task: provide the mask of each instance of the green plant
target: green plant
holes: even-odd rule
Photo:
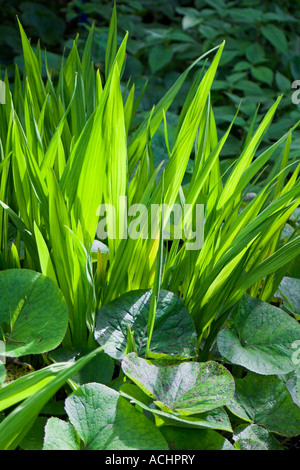
[[[217,129],[223,133],[240,105],[240,111],[235,121],[235,127],[225,143],[222,155],[222,168],[227,168],[233,158],[242,151],[241,145],[251,124],[251,119],[260,103],[257,118],[261,119],[279,93],[284,93],[273,125],[262,141],[265,146],[272,144],[283,128],[288,129],[298,118],[298,107],[292,103],[292,83],[299,78],[299,36],[297,28],[299,18],[297,8],[290,2],[285,5],[267,1],[263,5],[257,0],[244,0],[240,2],[231,2],[203,0],[188,1],[184,0],[168,1],[141,0],[137,1],[118,0],[117,5],[120,19],[117,40],[120,45],[125,30],[132,32],[128,39],[125,78],[133,80],[138,91],[143,88],[145,81],[150,81],[137,117],[137,124],[150,107],[159,100],[184,69],[196,58],[222,41],[226,39],[226,49],[222,55],[218,76],[211,87]],[[9,76],[13,75],[13,58],[23,72],[24,66],[20,45],[15,36],[15,15],[19,16],[34,44],[41,38],[41,55],[44,60],[44,48],[51,49],[47,56],[49,67],[55,74],[59,74],[63,45],[68,50],[72,48],[74,32],[80,29],[80,37],[77,42],[79,53],[83,52],[87,33],[94,20],[96,23],[92,52],[92,59],[99,69],[104,72],[105,62],[105,46],[108,35],[108,22],[111,12],[111,0],[103,0],[100,5],[97,0],[89,1],[75,0],[68,2],[56,2],[4,2],[4,19],[2,29],[1,62],[7,64]],[[183,104],[185,95],[194,80],[188,77],[181,93],[172,104],[171,110],[176,115]],[[166,151],[162,148],[163,136],[158,132],[152,142],[159,160],[166,157]],[[295,130],[290,157],[297,155],[299,144],[299,131]],[[169,126],[170,134],[176,131],[175,117],[169,111]],[[269,163],[277,160],[279,156],[276,151]],[[52,31],[60,32],[53,37]],[[41,73],[46,77],[44,66]]]
[[[235,122],[236,126],[226,143],[222,153],[223,159],[234,158],[241,152],[241,144],[251,124],[251,120],[259,103],[258,118],[261,119],[279,93],[284,93],[275,122],[263,141],[264,145],[270,145],[276,138],[283,127],[288,128],[298,119],[299,109],[292,102],[291,83],[299,78],[299,37],[298,30],[299,14],[294,4],[265,1],[263,4],[257,0],[245,0],[238,2],[231,2],[204,0],[195,0],[191,2],[177,0],[176,2],[144,0],[136,1],[118,0],[118,8],[121,21],[119,31],[130,30],[132,34],[128,41],[128,54],[126,71],[127,77],[132,77],[141,88],[141,77],[147,77],[150,81],[149,91],[145,96],[145,104],[149,107],[162,96],[185,67],[203,53],[226,39],[226,49],[222,55],[218,76],[212,87],[212,93],[216,123],[219,130],[226,131],[226,127],[239,106],[240,110]],[[96,27],[94,57],[99,66],[103,65],[105,50],[104,45],[107,34],[106,24],[110,14],[110,5],[104,2],[99,9],[97,2],[92,1],[82,4],[76,0],[69,3],[66,10],[67,19],[81,18],[79,12],[83,13],[82,24],[87,28],[93,19],[100,25]],[[296,155],[299,147],[299,131],[295,131],[291,152],[292,156]],[[172,110],[177,112],[178,107],[183,106],[184,94],[172,105]],[[191,85],[192,80],[188,80],[187,85]],[[279,158],[276,152],[273,159]],[[155,145],[160,146],[155,138]]]
[[[61,317],[61,335],[54,345],[51,341],[37,365],[41,369],[2,388],[0,393],[5,409],[25,398],[25,402],[8,414],[0,425],[0,448],[17,448],[46,403],[64,386],[64,397],[74,391],[65,401],[70,423],[51,418],[46,427],[46,448],[64,447],[75,448],[109,448],[103,441],[110,436],[110,429],[102,423],[118,412],[121,420],[128,416],[153,436],[154,448],[166,448],[169,442],[142,413],[153,416],[157,427],[170,426],[211,429],[232,432],[233,427],[223,407],[227,406],[238,419],[247,420],[248,412],[237,407],[251,374],[239,379],[240,367],[263,375],[286,374],[283,378],[262,377],[270,389],[284,390],[283,411],[296,416],[293,427],[271,427],[278,408],[267,410],[272,418],[248,419],[253,426],[242,437],[236,437],[236,447],[247,447],[247,439],[272,448],[274,442],[269,431],[290,437],[299,433],[299,399],[288,391],[288,380],[295,380],[299,388],[299,372],[292,358],[292,345],[300,330],[297,320],[281,310],[274,322],[279,328],[278,337],[267,328],[264,347],[247,352],[247,342],[251,340],[261,316],[276,314],[270,304],[288,267],[300,255],[300,238],[294,217],[300,197],[299,164],[288,162],[292,135],[298,123],[256,157],[258,149],[271,123],[281,97],[269,109],[256,130],[254,116],[240,156],[223,176],[220,164],[220,154],[234,124],[234,118],[224,136],[218,138],[210,92],[224,47],[222,43],[191,64],[136,129],[134,119],[141,96],[136,97],[134,85],[121,88],[127,36],[117,48],[117,19],[115,6],[111,17],[103,76],[91,63],[92,27],[81,59],[75,39],[69,56],[63,61],[57,84],[52,78],[46,62],[47,80],[42,80],[40,48],[34,52],[20,23],[26,76],[22,82],[16,66],[13,93],[6,75],[6,105],[0,107],[0,236],[1,273],[11,292],[15,281],[24,274],[56,288],[56,301],[61,302],[60,288],[65,303]],[[10,353],[34,354],[26,345],[25,329],[20,333],[24,348],[10,340],[16,320],[25,322],[26,303],[34,292],[29,280],[22,289],[5,304],[6,290],[0,291],[0,304],[6,307],[0,316],[2,332]],[[175,204],[186,206],[203,229],[204,241],[201,249],[188,250],[189,237],[172,238],[176,223],[172,223],[168,239],[163,230]],[[119,202],[125,198],[127,205],[142,204],[149,211],[155,205],[166,204],[166,217],[159,216],[151,237],[127,237],[122,222],[135,223],[139,233],[149,228],[150,221],[135,218]],[[214,52],[209,68],[199,68],[181,111],[172,140],[168,132],[168,110],[191,70]],[[95,440],[91,442],[85,431],[90,421],[83,423],[76,403],[81,402],[93,417],[89,396],[103,408],[106,401],[111,401],[111,407],[92,426]],[[106,245],[95,239],[99,220],[99,207],[103,202],[115,208],[116,226],[108,216]],[[249,203],[245,198],[276,150],[281,150],[281,157],[259,191]],[[77,375],[80,369],[98,359],[105,377],[96,378],[102,385],[85,384],[86,379]],[[164,165],[156,167],[152,142],[161,125],[168,157]],[[134,435],[128,440],[119,428],[116,439],[117,448],[145,448],[145,442]],[[111,361],[102,351],[118,361],[118,378],[111,382]],[[259,311],[253,323],[247,304],[249,293]],[[192,154],[194,163],[189,184],[182,185]],[[175,399],[173,395],[178,374],[182,377],[180,394]],[[209,433],[218,445],[231,446],[221,436]],[[188,336],[189,342],[173,342],[175,333]],[[231,363],[232,373],[214,360],[221,355],[223,362]],[[241,353],[235,356],[227,345],[233,341]],[[292,230],[283,238],[283,229],[288,222]],[[87,374],[88,382],[95,381],[92,368]],[[65,434],[67,442],[56,441],[55,436]],[[28,315],[35,315],[34,307],[28,302]],[[240,381],[234,398],[234,377]],[[66,308],[68,312],[68,328],[64,334]],[[156,377],[160,378],[164,389],[157,389]],[[61,341],[61,348],[47,354]],[[207,395],[203,404],[198,391]],[[199,218],[199,203],[205,207]],[[242,332],[243,321],[250,323]],[[55,366],[49,366],[50,361],[59,361]],[[0,379],[6,374],[1,368]]]

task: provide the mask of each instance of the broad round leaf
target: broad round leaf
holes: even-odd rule
[[[133,333],[136,346],[139,355],[144,355],[146,349],[148,320],[152,290],[135,290],[127,293],[102,307],[97,316],[96,321],[95,338],[107,354],[118,360],[123,359],[127,344],[127,337],[128,325]],[[150,348],[151,352],[154,356],[165,355],[185,358],[196,356],[196,332],[190,315],[179,297],[170,292],[161,289],[157,306],[154,328]]]
[[[138,385],[142,388],[142,390],[154,399],[156,405],[160,407],[163,411],[172,411],[186,416],[198,413],[202,413],[227,404],[231,399],[234,393],[234,380],[230,373],[221,365],[213,361],[204,363],[190,362],[184,362],[178,365],[172,365],[152,364],[143,359],[136,356],[134,353],[126,355],[122,363],[123,372]]]
[[[231,320],[232,330],[221,330],[217,339],[217,344],[221,355],[232,363],[240,365],[251,371],[264,375],[285,374],[294,370],[296,366],[293,361],[293,342],[300,339],[300,327],[296,320],[295,320],[278,308],[260,300],[245,295],[241,301],[237,312],[231,316]]]
[[[81,387],[66,399],[65,406],[70,422],[74,427],[84,444],[85,450],[153,450],[157,449],[162,450],[168,449],[167,444],[160,432],[152,422],[132,406],[125,398],[121,397],[119,393],[101,384],[91,383]]]
[[[53,349],[60,344],[65,334],[68,323],[68,313],[66,303],[61,292],[57,286],[53,281],[41,274],[33,271],[22,269],[13,269],[0,272],[0,324],[5,332],[6,339],[5,352],[5,356],[21,356],[27,354],[34,354],[43,353]]]
[[[236,380],[236,389],[235,396],[227,406],[230,411],[237,416],[251,423],[263,426],[270,432],[274,432],[280,435],[290,437],[296,436],[300,434],[300,409],[294,402],[284,383],[279,378],[274,376],[270,377],[263,376],[252,373],[248,373],[245,378]]]

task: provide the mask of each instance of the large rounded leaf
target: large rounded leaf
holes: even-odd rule
[[[53,349],[60,344],[65,334],[68,323],[68,313],[66,303],[61,292],[57,286],[53,281],[41,274],[33,271],[22,269],[14,269],[0,272],[0,324],[5,334],[5,354],[8,356],[21,356],[27,354],[32,354],[43,353]]]
[[[168,450],[167,444],[160,432],[152,422],[136,409],[124,398],[117,392],[101,384],[91,383],[81,387],[65,400],[65,408],[71,424],[80,438],[86,450]],[[75,434],[70,425],[51,419],[47,426],[44,449],[62,449],[78,448],[80,443],[76,444]],[[61,437],[60,441],[57,440],[57,432]]]
[[[234,380],[230,373],[221,365],[213,361],[204,363],[190,362],[184,362],[178,365],[172,365],[152,364],[145,360],[136,356],[134,353],[126,355],[122,363],[122,368],[125,374],[138,385],[141,387],[143,391],[155,400],[155,404],[165,411],[175,412],[187,416],[192,414],[205,412],[224,405],[230,401],[234,393]]]
[[[294,351],[293,346],[294,342],[300,338],[300,326],[297,321],[292,318],[280,309],[258,299],[245,295],[241,301],[237,312],[231,316],[231,320],[232,330],[221,330],[217,339],[218,348],[223,357],[235,364],[243,366],[251,371],[264,375],[286,374],[294,370],[296,366],[293,360],[293,355]]]
[[[119,360],[123,359],[127,344],[127,334],[129,326],[134,335],[134,339],[136,344],[139,356],[145,353],[147,338],[148,317],[152,291],[150,290],[135,290],[127,293],[102,307],[97,316],[96,323],[95,338],[104,349],[105,352],[115,359]],[[185,358],[196,356],[196,332],[190,315],[179,297],[170,292],[161,289],[157,307],[153,334],[151,340],[150,350],[153,356],[166,355]]]
[[[235,396],[227,406],[232,413],[248,422],[264,426],[268,431],[277,433],[281,435],[289,437],[300,435],[300,409],[294,402],[284,383],[279,378],[274,376],[270,377],[262,376],[249,372],[245,378],[236,380],[236,389]]]

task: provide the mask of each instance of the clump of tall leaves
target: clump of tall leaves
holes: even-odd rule
[[[235,432],[236,448],[254,445],[275,446],[269,431],[288,437],[297,435],[299,428],[298,392],[289,393],[287,382],[293,380],[299,389],[299,373],[292,358],[293,345],[299,336],[299,326],[291,311],[285,312],[269,304],[290,264],[300,255],[300,238],[294,216],[300,197],[299,166],[294,165],[291,175],[288,160],[294,126],[268,148],[259,153],[259,146],[271,123],[281,98],[272,105],[256,129],[253,120],[241,153],[225,176],[221,173],[219,157],[235,120],[221,138],[217,133],[210,93],[224,47],[224,42],[195,61],[180,77],[137,129],[131,131],[142,95],[136,96],[134,85],[123,85],[121,79],[125,65],[127,34],[118,49],[115,7],[110,24],[103,77],[91,62],[92,28],[81,58],[75,41],[68,57],[63,59],[58,81],[54,82],[46,62],[42,64],[40,48],[34,52],[21,25],[20,29],[26,72],[22,80],[16,66],[13,87],[5,76],[6,104],[0,106],[0,261],[1,265],[0,322],[2,338],[9,356],[40,353],[47,366],[0,389],[0,402],[3,410],[25,399],[0,425],[0,448],[15,448],[20,444],[49,400],[63,386],[68,387],[65,408],[69,421],[52,418],[47,422],[44,448],[103,448],[112,437],[110,422],[116,414],[129,420],[129,429],[116,428],[110,449],[166,449],[171,441],[180,447],[182,427],[190,427],[192,443],[212,438],[217,448],[230,447],[230,442],[212,430],[232,431],[232,425],[223,407],[227,406],[236,418],[251,424]],[[163,202],[171,211],[174,204],[187,205],[195,215],[200,203],[205,208],[200,219],[204,235],[202,248],[187,250],[188,239],[164,239],[165,219],[160,217],[153,237],[127,238],[122,223],[125,213],[128,223],[133,222],[128,207],[141,203],[148,209]],[[212,60],[207,71],[200,67],[178,119],[176,134],[169,140],[167,112],[191,70],[205,57]],[[265,413],[255,414],[247,381],[256,373],[264,375],[257,407],[265,400],[265,390],[276,396],[280,392],[282,401]],[[246,195],[277,149],[282,151],[278,174],[269,176],[261,190],[248,203]],[[117,228],[107,219],[107,238],[105,244],[96,238],[100,205],[105,203],[115,207]],[[156,169],[152,140],[162,130],[169,159]],[[223,361],[251,372],[235,384],[232,373],[213,359],[216,345]],[[183,180],[192,155],[193,161],[191,183],[183,188]],[[113,358],[119,366],[120,378],[112,383]],[[37,309],[43,285],[47,291],[42,306]],[[282,403],[283,409],[278,425],[273,422]],[[291,427],[285,418],[294,413],[296,421]],[[252,343],[254,326],[260,347]],[[291,228],[287,236],[281,236],[288,221]],[[41,79],[42,65],[46,69],[47,81]],[[266,317],[271,318],[270,328],[263,323]],[[83,405],[86,411],[83,421],[80,411]],[[0,378],[4,382],[5,372],[2,366]],[[251,316],[253,307],[260,313]],[[62,347],[46,355],[61,343]],[[278,334],[274,339],[273,323]],[[157,377],[163,386],[157,387]],[[181,386],[177,394],[179,376]]]

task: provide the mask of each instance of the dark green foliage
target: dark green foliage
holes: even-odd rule
[[[221,62],[221,67],[212,89],[216,123],[222,133],[241,102],[240,113],[235,123],[235,132],[228,140],[222,153],[223,157],[234,158],[241,150],[241,139],[249,128],[252,115],[260,103],[258,119],[262,116],[279,94],[284,93],[275,124],[265,138],[266,145],[275,139],[279,130],[287,130],[299,116],[297,105],[292,103],[292,83],[300,78],[299,37],[299,13],[296,3],[248,0],[238,2],[219,0],[178,0],[174,1],[164,0],[117,0],[119,45],[125,31],[130,31],[127,48],[127,61],[124,79],[132,78],[137,89],[141,89],[148,78],[150,82],[142,102],[142,109],[148,109],[158,101],[178,76],[193,60],[225,39],[226,45]],[[65,46],[71,48],[76,32],[80,31],[79,50],[83,49],[85,42],[85,34],[95,20],[95,37],[92,56],[95,65],[104,73],[105,50],[112,4],[112,0],[74,1],[35,2],[4,1],[4,16],[0,30],[0,63],[8,65],[15,60],[21,65],[21,45],[15,33],[15,15],[17,14],[31,37],[34,45],[40,37],[42,48],[48,49],[48,62],[53,71],[59,72],[60,64],[59,55]],[[175,112],[182,106],[185,94],[191,83],[187,81],[181,95],[172,108]],[[300,134],[298,130],[294,135],[291,156],[299,149]]]

